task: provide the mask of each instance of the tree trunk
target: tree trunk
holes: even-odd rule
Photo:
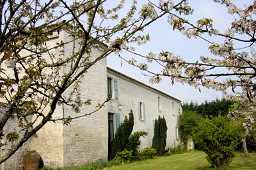
[[[247,148],[246,140],[246,136],[244,137],[243,137],[242,141],[242,145],[245,157],[249,157],[249,154]]]

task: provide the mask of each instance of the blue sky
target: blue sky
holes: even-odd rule
[[[151,37],[151,41],[145,45],[141,46],[136,46],[136,50],[137,50],[141,53],[146,54],[151,51],[155,53],[158,53],[162,51],[170,51],[177,55],[179,55],[185,59],[191,61],[195,61],[202,55],[209,56],[209,57],[213,56],[208,50],[209,44],[201,39],[189,39],[177,31],[173,31],[171,26],[166,22],[166,19],[161,19],[150,27],[145,29],[143,33],[150,33]],[[121,61],[117,56],[111,55],[108,59],[108,66],[121,72],[144,83],[160,90],[179,99],[183,102],[189,102],[191,101],[200,103],[206,101],[208,101],[223,97],[221,92],[220,92],[205,88],[201,88],[201,92],[197,89],[188,85],[184,85],[176,82],[173,86],[168,78],[164,78],[159,84],[153,84],[149,83],[149,77],[144,76],[140,70],[126,63]],[[194,9],[194,15],[189,18],[191,20],[197,20],[201,18],[212,18],[214,21],[214,27],[219,29],[220,31],[224,31],[228,26],[230,22],[234,19],[234,17],[226,13],[226,8],[222,5],[215,3],[211,0],[193,0],[189,1]],[[239,6],[243,6],[244,0],[234,0]],[[151,68],[156,70],[159,68],[158,65],[152,65]],[[247,3],[253,0],[246,0]],[[148,1],[144,0],[142,1],[146,3]],[[159,2],[157,0],[151,2]],[[214,39],[217,41],[219,39]]]

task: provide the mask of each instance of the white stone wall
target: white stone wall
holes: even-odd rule
[[[55,122],[49,122],[41,129],[31,138],[29,140],[27,144],[28,145],[27,150],[30,151],[35,150],[42,158],[46,167],[63,167],[64,165],[64,160],[63,155],[64,155],[63,134],[63,123],[59,121]],[[62,108],[60,106],[57,110],[56,108],[56,113],[58,112],[62,112]]]
[[[132,108],[134,115],[134,127],[133,132],[140,131],[144,131],[148,132],[148,136],[141,138],[141,144],[140,149],[152,146],[152,140],[154,133],[154,120],[158,119],[159,114],[161,117],[164,116],[166,120],[168,129],[167,132],[167,148],[176,147],[179,143],[177,136],[177,124],[179,112],[181,108],[179,100],[172,97],[152,88],[141,83],[117,72],[111,69],[108,69],[108,77],[118,80],[118,99],[114,99],[108,103],[108,112],[115,113],[120,113],[122,122],[126,114],[127,116],[129,112]],[[145,120],[139,120],[139,110],[139,102],[143,102],[145,105]],[[158,102],[158,98],[160,98],[160,107],[159,109]]]
[[[89,116],[73,120],[70,124],[64,126],[64,167],[83,165],[92,162],[107,161],[108,147],[107,143],[108,139],[107,108],[103,107],[98,111]],[[106,72],[106,61],[107,60],[103,59],[88,70],[88,72],[82,80],[81,93],[81,97],[83,101],[91,100],[92,105],[82,107],[80,113],[76,113],[72,111],[70,107],[64,106],[64,117],[72,116],[71,117],[90,113],[97,109],[97,105],[103,103],[107,99],[106,95],[107,91],[106,83],[107,79]],[[100,54],[100,51],[95,50],[94,54],[96,55]],[[68,91],[72,90],[70,88]]]

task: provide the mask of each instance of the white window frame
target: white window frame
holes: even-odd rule
[[[145,103],[143,102],[139,102],[138,105],[139,105],[138,108],[139,106],[138,110],[139,116],[139,120],[145,120]]]

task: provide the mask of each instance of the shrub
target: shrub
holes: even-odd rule
[[[131,159],[132,155],[132,151],[133,150],[129,151],[125,149],[126,150],[124,150],[121,152],[117,152],[117,154],[115,156],[114,160],[121,161],[122,162],[129,161]]]
[[[142,150],[139,154],[142,159],[151,159],[157,154],[157,150],[153,148],[146,148]]]
[[[158,120],[155,120],[154,136],[153,139],[152,144],[152,148],[155,148],[157,151],[157,155],[163,155],[165,152],[166,142],[167,132],[167,128],[166,121],[164,117],[162,118],[159,116]]]
[[[185,152],[186,150],[187,149],[183,147],[185,146],[180,145],[176,146],[178,147],[170,148],[169,152],[172,154],[176,154]]]
[[[143,138],[144,136],[148,135],[148,133],[144,131],[137,131],[139,132],[135,132],[132,136],[131,134],[131,138],[130,136],[128,140],[128,145],[126,147],[127,150],[131,150],[133,151],[133,155],[138,155],[138,148],[141,143],[142,142],[138,139],[142,136]]]
[[[112,159],[114,158],[117,152],[119,152],[123,151],[128,143],[128,139],[131,134],[132,130],[133,130],[134,122],[134,118],[132,110],[131,110],[129,114],[129,119],[125,116],[124,122],[120,124],[120,125],[117,129],[115,136],[111,144],[110,151],[110,153],[109,158]]]
[[[203,119],[199,124],[198,128],[198,132],[194,134],[194,139],[196,143],[202,151],[203,150],[207,155],[207,159],[210,164],[215,168],[222,168],[226,167],[231,163],[232,159],[235,155],[234,152],[235,148],[241,140],[243,133],[242,128],[236,125],[227,118],[222,116],[219,116],[212,119]]]

